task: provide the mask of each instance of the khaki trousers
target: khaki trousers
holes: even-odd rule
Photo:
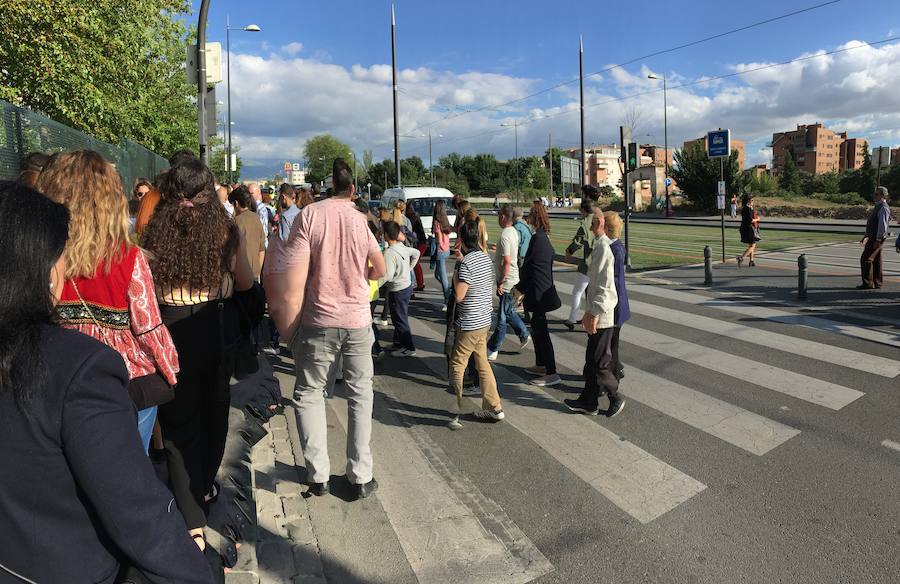
[[[490,327],[486,327],[482,329],[467,331],[457,330],[453,351],[450,360],[450,381],[456,393],[459,402],[461,402],[462,396],[464,371],[472,355],[479,378],[482,395],[482,408],[496,412],[501,411],[502,407],[494,375],[487,357],[487,343]]]

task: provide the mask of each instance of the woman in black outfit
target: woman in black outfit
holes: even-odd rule
[[[535,230],[520,273],[520,281],[515,288],[524,296],[524,307],[526,311],[532,312],[531,323],[536,360],[536,365],[526,370],[539,376],[530,382],[540,387],[556,385],[562,381],[557,373],[554,350],[547,323],[547,314],[560,308],[561,302],[555,287],[552,270],[555,252],[549,237],[550,227],[546,209],[540,201],[535,201],[526,220]]]
[[[183,464],[170,464],[170,478],[186,522],[194,537],[201,539],[209,502],[217,496],[214,480],[224,454],[230,403],[230,382],[240,341],[255,324],[243,316],[237,299],[252,289],[254,280],[242,236],[215,194],[212,174],[199,159],[189,159],[173,167],[161,177],[159,187],[161,200],[140,241],[150,255],[150,263],[157,289],[156,293],[164,323],[169,329],[179,355],[180,371],[174,400],[160,407],[159,419],[167,449],[176,459],[183,458]]]
[[[120,355],[92,337],[54,325],[52,314],[63,289],[69,214],[65,207],[24,186],[0,181],[0,246],[5,260],[0,264],[0,440],[0,535],[0,582],[51,582],[112,584],[120,573],[120,562],[129,562],[152,583],[212,583],[209,566],[190,538],[170,494],[157,479],[141,443],[136,424],[136,412],[126,389],[129,377]]]
[[[754,267],[755,265],[754,257],[757,242],[761,239],[759,233],[759,219],[752,205],[752,197],[746,194],[742,196],[741,224],[739,230],[742,243],[749,245],[742,255],[736,257],[737,262],[740,268],[745,257],[749,257],[749,266]]]

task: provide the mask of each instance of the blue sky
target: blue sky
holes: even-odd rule
[[[491,151],[501,158],[512,157],[512,132],[499,127],[500,122],[530,120],[573,107],[578,84],[557,89],[525,102],[441,120],[464,110],[499,104],[576,77],[578,36],[584,34],[586,73],[663,49],[821,3],[826,0],[763,0],[756,2],[697,0],[682,2],[644,0],[639,9],[620,15],[617,3],[558,4],[530,0],[430,2],[423,0],[396,1],[399,65],[404,71],[400,84],[401,132],[411,136],[432,129],[435,153]],[[269,175],[283,160],[299,158],[305,139],[327,130],[349,143],[354,150],[373,149],[377,159],[391,156],[389,1],[371,0],[344,1],[339,7],[324,2],[212,0],[208,33],[210,40],[224,41],[225,14],[230,14],[232,25],[259,24],[263,33],[232,32],[232,96],[235,139],[251,171]],[[748,155],[753,162],[764,162],[766,135],[802,123],[822,121],[890,145],[900,137],[900,97],[893,97],[900,47],[892,43],[704,85],[669,92],[669,139],[677,145],[713,126],[734,127],[736,137],[749,141]],[[662,95],[651,94],[619,102],[610,100],[651,90],[659,84],[645,79],[648,72],[667,74],[672,86],[734,71],[744,65],[784,61],[819,51],[831,51],[851,41],[875,41],[900,34],[900,4],[895,0],[845,1],[672,53],[645,59],[619,70],[592,77],[586,85],[588,103],[604,103],[588,110],[588,142],[612,142],[628,109],[639,116],[638,133],[650,142],[662,143]],[[577,114],[565,113],[531,122],[520,130],[520,151],[538,154],[552,131],[562,145],[577,143]],[[415,136],[401,143],[401,154],[427,156],[427,141]]]

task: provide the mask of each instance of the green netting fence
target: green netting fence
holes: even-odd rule
[[[0,100],[0,179],[13,179],[18,175],[20,161],[29,153],[37,151],[49,154],[64,151],[87,149],[97,151],[116,167],[123,181],[123,192],[129,197],[135,180],[140,177],[152,180],[160,172],[169,166],[167,160],[139,144],[124,139],[117,145],[107,143],[51,119],[45,116]]]

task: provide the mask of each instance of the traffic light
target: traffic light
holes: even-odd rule
[[[628,144],[627,153],[626,170],[630,171],[638,168],[639,155],[638,154],[638,144],[634,142],[631,142]]]

